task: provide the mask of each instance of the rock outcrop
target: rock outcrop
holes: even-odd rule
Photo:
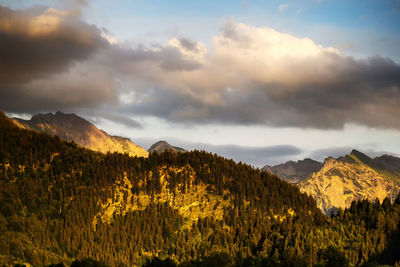
[[[168,142],[164,141],[158,141],[149,148],[148,152],[153,153],[151,152],[156,152],[160,153],[169,150],[169,151],[178,152],[185,152],[186,150],[182,148],[170,145]]]
[[[324,213],[329,214],[339,208],[348,208],[354,200],[367,199],[371,201],[378,199],[382,202],[387,196],[393,201],[400,191],[400,187],[398,181],[399,177],[396,174],[398,165],[392,164],[400,159],[390,156],[385,156],[373,159],[358,151],[354,150],[347,156],[336,159],[330,157],[326,159],[322,167],[319,171],[314,173],[298,184],[300,191],[308,194],[314,197],[318,206]]]
[[[311,174],[320,170],[323,164],[320,162],[307,158],[306,159],[297,161],[298,162],[290,161],[282,164],[271,166],[266,165],[261,169],[263,170],[276,175],[282,179],[290,183],[297,183],[307,178]]]
[[[104,153],[111,152],[127,153],[131,156],[146,157],[148,156],[148,152],[144,149],[130,140],[130,139],[118,136],[112,136],[101,130],[88,121],[74,114],[65,114],[61,112],[57,112],[54,114],[50,113],[42,114],[37,114],[32,116],[31,120],[26,120],[15,118],[14,117],[13,122],[20,127],[59,136],[61,138],[65,140],[72,141],[86,148]]]

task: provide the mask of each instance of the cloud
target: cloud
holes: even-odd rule
[[[302,150],[297,147],[289,145],[282,145],[262,147],[252,147],[233,145],[221,145],[199,144],[194,145],[199,149],[203,149],[223,156],[234,160],[237,162],[241,161],[242,162],[251,164],[258,167],[262,167],[266,164],[274,164],[287,161],[301,154]]]
[[[267,125],[279,127],[299,127],[329,129],[341,129],[347,122],[375,127],[400,128],[400,66],[390,59],[376,56],[360,60],[344,55],[338,49],[320,46],[308,38],[301,38],[266,27],[255,27],[232,21],[226,23],[219,34],[213,37],[211,50],[205,44],[185,38],[173,38],[164,44],[158,44],[148,47],[142,45],[130,46],[122,42],[107,41],[107,32],[82,21],[77,13],[48,8],[36,7],[20,10],[14,10],[2,7],[0,11],[0,58],[5,59],[0,62],[0,107],[9,112],[22,112],[53,111],[62,109],[115,107],[115,110],[136,116],[155,116],[170,121],[191,124],[216,124]]]
[[[102,114],[101,117],[105,118],[111,121],[119,123],[129,128],[142,128],[142,125],[136,121],[129,117],[114,113],[104,113],[106,114]]]
[[[94,124],[98,124],[101,123],[101,120],[107,120],[114,123],[121,124],[126,127],[129,128],[142,128],[142,126],[140,123],[128,116],[111,111],[105,110],[100,110],[82,109],[82,113],[83,113],[89,116],[90,121],[94,123]]]
[[[174,138],[163,137],[162,139],[174,146],[182,147],[186,150],[203,150],[220,155],[227,158],[232,159],[238,162],[240,161],[258,167],[262,167],[268,164],[277,164],[298,158],[304,151],[295,146],[289,145],[262,146],[258,147],[246,146],[242,146],[230,144],[226,145],[216,145],[205,143],[196,143]],[[148,138],[136,138],[135,142],[143,147],[147,149],[160,139]]]
[[[148,48],[141,45],[132,48],[123,44],[116,44],[111,48],[104,52],[101,64],[111,66],[119,72],[115,75],[124,74],[132,75],[141,79],[145,78],[153,80],[159,75],[162,76],[169,73],[184,71],[190,71],[198,69],[204,62],[204,57],[207,52],[205,45],[200,43],[194,42],[187,39],[179,39],[173,38],[165,45],[156,45],[152,48]],[[153,73],[148,73],[150,69]]]
[[[321,162],[328,157],[332,157],[336,158],[344,156],[350,153],[354,148],[350,147],[329,147],[327,148],[319,149],[311,152],[310,156],[309,157],[315,160],[321,161]]]
[[[80,20],[79,14],[73,10],[61,10],[39,6],[18,10],[0,6],[0,105],[2,109],[10,111],[30,113],[44,111],[66,110],[79,106],[94,107],[100,103],[115,103],[116,95],[113,78],[104,66],[93,66],[90,60],[102,50],[108,49],[109,43],[101,36],[101,32],[96,26],[90,25]],[[82,5],[86,1],[78,1]]]
[[[51,74],[66,71],[71,64],[75,61],[84,60],[101,48],[106,46],[107,42],[100,36],[100,32],[98,28],[81,21],[75,15],[66,11],[62,11],[52,8],[34,7],[22,10],[13,10],[9,8],[0,6],[0,80],[2,84],[7,83],[22,83],[32,81],[33,79],[42,78]]]
[[[80,17],[80,12],[75,9],[62,10],[40,6],[16,10],[0,6],[0,107],[6,111],[31,113],[44,111],[71,110],[82,108],[99,108],[105,105],[118,105],[119,96],[125,92],[120,84],[127,84],[123,79],[135,80],[136,87],[141,80],[145,84],[154,84],[154,76],[150,73],[167,73],[172,71],[193,70],[203,64],[207,50],[204,45],[184,38],[170,40],[168,44],[147,48],[140,45],[136,47],[129,47],[114,40],[106,31],[82,21]],[[119,116],[119,120],[127,125],[138,127],[136,122]],[[88,1],[76,1],[71,3],[72,7],[86,5]]]
[[[289,4],[282,4],[278,6],[278,10],[281,12],[282,12],[289,7]]]
[[[133,71],[137,78],[146,76],[147,90],[136,89],[137,100],[126,105],[125,109],[141,115],[152,115],[174,121],[190,123],[259,124],[278,126],[321,128],[341,128],[347,123],[356,123],[374,127],[400,128],[400,123],[397,119],[400,111],[397,107],[400,103],[400,66],[389,59],[376,56],[360,60],[342,54],[337,49],[318,45],[308,38],[300,38],[265,27],[258,28],[239,23],[230,22],[222,29],[221,34],[213,38],[213,53],[200,53],[197,67],[164,70],[159,68],[146,69],[146,75]]]
[[[87,0],[74,0],[74,2],[75,2],[79,5],[85,6],[89,6],[89,1]]]
[[[0,83],[0,104],[1,108],[7,111],[30,113],[34,113],[46,111],[55,111],[59,110],[66,111],[73,111],[78,107],[95,108],[101,103],[117,103],[117,97],[113,77],[106,70],[87,63],[78,63],[67,72],[53,74],[48,77],[38,79],[22,84],[17,83],[13,84],[6,83],[4,84]]]

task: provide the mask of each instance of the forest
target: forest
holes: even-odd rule
[[[349,209],[338,211],[337,215],[330,217],[323,215],[312,198],[299,192],[297,188],[271,175],[245,164],[235,162],[204,151],[151,153],[148,158],[130,157],[126,154],[111,153],[103,154],[85,149],[57,137],[17,128],[4,114],[0,112],[0,265],[9,266],[111,266],[361,266],[400,265],[400,197],[393,203],[389,200],[370,202],[365,200],[352,203]]]

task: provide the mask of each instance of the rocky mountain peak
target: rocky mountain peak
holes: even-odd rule
[[[162,140],[153,144],[148,150],[148,152],[156,152],[160,153],[166,151],[180,152],[184,152],[185,150],[182,148],[170,145],[167,141]]]
[[[318,205],[324,213],[329,214],[337,208],[348,208],[352,201],[366,198],[371,201],[375,201],[377,198],[381,201],[388,196],[392,199],[400,192],[400,184],[395,173],[395,169],[390,166],[397,166],[394,162],[398,162],[400,171],[400,159],[393,157],[382,157],[372,159],[360,151],[352,150],[350,154],[336,159],[332,157],[326,158],[322,168],[307,179],[298,184],[300,191],[308,194],[314,197]],[[391,163],[385,165],[389,158]]]
[[[157,142],[152,145],[153,146],[170,146],[170,145],[167,141],[161,140]]]
[[[353,149],[350,154],[350,156],[353,156],[363,161],[364,160],[368,160],[372,159],[363,153],[357,150]]]
[[[64,127],[73,123],[75,127],[80,126],[87,126],[85,127],[92,126],[90,122],[77,115],[73,113],[68,114],[57,111],[55,114],[51,113],[47,113],[41,114],[41,113],[33,115],[30,122],[56,125],[59,127]]]
[[[336,161],[336,159],[331,156],[330,156],[326,158],[325,157],[323,165],[330,164]]]
[[[43,113],[45,114],[40,113],[38,114],[36,114],[32,116],[31,121],[36,122],[47,122],[52,120],[54,116],[54,114],[50,113]]]
[[[127,138],[116,136],[112,136],[101,130],[91,123],[83,118],[73,113],[68,114],[58,111],[54,115],[53,113],[37,114],[32,116],[31,120],[14,119],[15,124],[20,127],[59,136],[61,138],[69,141],[73,141],[82,146],[93,150],[105,153],[110,152],[114,152],[127,153],[132,156],[136,156],[147,157],[148,152]]]
[[[322,167],[322,163],[317,161],[307,158],[303,160],[298,160],[297,162],[293,161],[289,161],[285,163],[279,164],[274,166],[270,166],[266,165],[261,169],[263,170],[276,175],[282,179],[290,183],[296,183],[305,179],[312,173],[318,171]]]

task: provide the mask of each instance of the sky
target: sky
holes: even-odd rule
[[[108,133],[127,137],[147,149],[154,141],[163,140],[186,149],[203,149],[259,167],[309,157],[321,161],[328,156],[337,157],[348,153],[354,148],[373,156],[384,154],[400,156],[400,0],[374,0],[352,1],[347,0],[253,1],[190,1],[80,0],[56,1],[0,0],[0,108],[11,116],[29,118],[32,114],[59,111],[75,113],[87,119]]]

